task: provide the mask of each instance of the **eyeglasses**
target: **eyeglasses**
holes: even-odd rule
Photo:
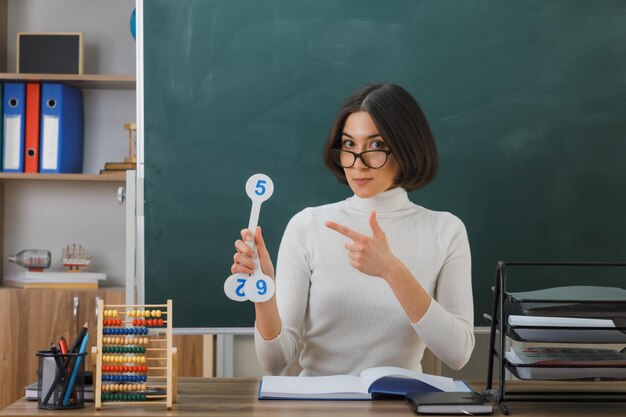
[[[331,149],[331,155],[335,163],[336,163],[343,168],[350,168],[354,166],[357,158],[359,158],[365,166],[374,169],[382,168],[386,164],[388,157],[392,152],[388,150],[373,150],[356,153],[351,151],[339,149]]]

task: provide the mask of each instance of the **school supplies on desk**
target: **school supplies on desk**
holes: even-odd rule
[[[88,323],[86,322],[73,343],[72,350],[68,349],[65,337],[60,337],[58,350],[52,342],[50,351],[37,352],[37,356],[40,358],[38,375],[39,379],[37,386],[39,403],[37,408],[48,409],[73,408],[82,408],[84,404],[83,388],[84,382],[83,359],[86,354],[86,347],[88,339]],[[72,402],[63,402],[67,392],[67,397],[72,396]]]
[[[462,381],[455,381],[450,378],[432,375],[406,369],[394,367],[377,367],[363,370],[359,376],[343,375],[305,377],[293,376],[263,376],[258,397],[260,399],[293,399],[306,400],[319,399],[342,400],[369,400],[381,396],[404,396],[409,392],[471,392],[470,388]]]
[[[61,335],[59,342],[59,348],[62,354],[66,355],[71,352],[70,351],[68,347],[66,339],[62,336]],[[65,367],[65,375],[69,374],[71,372],[71,368],[68,364]]]
[[[24,171],[24,163],[25,115],[25,102],[26,96],[24,83],[18,83],[10,82],[4,84],[3,107],[4,112],[3,117],[2,156],[2,172],[17,172],[19,173]]]
[[[89,337],[89,333],[86,333],[83,338],[79,351],[79,355],[75,363],[68,383],[65,389],[65,394],[63,400],[63,406],[69,406],[70,397],[78,376],[79,370],[83,360],[82,354],[86,353],[87,345]]]
[[[50,351],[50,356],[44,358],[42,366],[40,366],[40,372],[41,378],[38,384],[38,386],[41,391],[41,395],[45,395],[42,400],[42,404],[49,404],[50,397],[55,393],[55,390],[59,383],[65,379],[67,375],[64,364],[54,344],[51,344]],[[51,370],[50,367],[54,368],[53,360],[56,365],[56,369]],[[46,373],[53,375],[55,375],[46,377]]]
[[[172,300],[167,300],[167,304],[135,305],[105,305],[103,300],[98,300],[97,343],[91,350],[95,362],[94,389],[95,409],[100,410],[106,406],[145,405],[148,401],[151,405],[164,404],[169,411],[176,400],[176,348],[172,346]],[[155,361],[163,364],[157,366]],[[134,365],[128,366],[129,361]],[[127,364],[121,366],[122,361]]]
[[[84,338],[88,336],[88,322],[85,322],[81,329],[72,346],[70,349],[70,352],[75,353],[79,352],[80,347],[82,346],[83,340]]]
[[[466,415],[483,414],[490,414],[494,411],[492,406],[484,397],[472,392],[436,392],[434,393],[408,393],[406,397],[411,409],[418,414],[462,414]]]
[[[81,332],[74,343],[80,341],[80,348],[70,352],[60,341],[61,352],[60,353],[52,343],[50,350],[37,352],[39,360],[37,390],[38,408],[55,410],[60,409],[84,408],[84,384],[85,380],[84,359],[89,335],[85,332]]]
[[[83,166],[84,127],[83,112],[83,96],[81,90],[67,85],[55,83],[43,83],[41,94],[41,114],[40,173],[81,173]]]
[[[33,382],[35,383],[30,384],[25,387],[24,395],[26,400],[35,401],[39,399],[38,386],[38,382]],[[91,384],[84,384],[84,401],[88,401],[94,402],[94,386]]]

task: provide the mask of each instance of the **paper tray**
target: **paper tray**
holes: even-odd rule
[[[580,366],[557,366],[535,365],[515,365],[506,360],[505,367],[516,377],[523,380],[557,380],[562,381],[566,380],[575,381],[586,381],[590,380],[599,381],[609,381],[626,380],[626,366],[604,367]]]
[[[524,292],[505,292],[505,309],[524,315],[557,317],[606,318],[604,319],[626,318],[626,290],[621,288],[598,287],[588,286],[553,287],[543,290]]]
[[[601,319],[605,319],[626,318],[626,304],[622,303],[605,304],[593,303],[557,303],[529,301],[508,301],[506,306],[511,314],[517,314],[533,316],[562,317],[596,318]]]
[[[511,339],[522,342],[572,343],[626,343],[626,329],[622,328],[566,328],[544,327],[516,326],[507,326],[506,333]]]

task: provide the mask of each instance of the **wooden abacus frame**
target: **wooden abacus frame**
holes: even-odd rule
[[[103,405],[112,406],[141,404],[142,405],[157,405],[164,404],[169,411],[172,407],[173,403],[176,402],[176,349],[172,345],[172,300],[167,300],[167,304],[123,305],[105,305],[103,300],[98,300],[97,346],[92,348],[93,363],[95,368],[94,377],[94,398],[96,410],[101,410]],[[146,401],[102,401],[102,394],[104,327],[105,312],[109,309],[121,309],[118,314],[123,316],[121,328],[130,328],[132,321],[127,318],[128,311],[140,311],[152,309],[158,309],[165,318],[162,323],[167,327],[160,327],[148,328],[148,333],[144,336],[151,339],[151,341],[161,343],[165,342],[165,348],[161,347],[146,348],[146,352],[157,352],[157,356],[145,359],[152,361],[166,361],[166,367],[152,367],[147,370],[165,371],[165,375],[146,376],[147,388],[166,388],[166,395],[146,395]],[[167,385],[150,385],[153,380],[165,380]],[[165,334],[165,338],[152,339],[154,333]]]

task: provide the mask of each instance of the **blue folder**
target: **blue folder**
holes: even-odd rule
[[[83,169],[84,131],[83,98],[81,90],[67,85],[56,83],[43,83],[41,90],[40,151],[39,173],[81,173]]]
[[[24,159],[25,105],[25,83],[17,83],[9,82],[4,84],[3,104],[2,105],[4,111],[3,118],[2,151],[2,172],[24,172]]]

